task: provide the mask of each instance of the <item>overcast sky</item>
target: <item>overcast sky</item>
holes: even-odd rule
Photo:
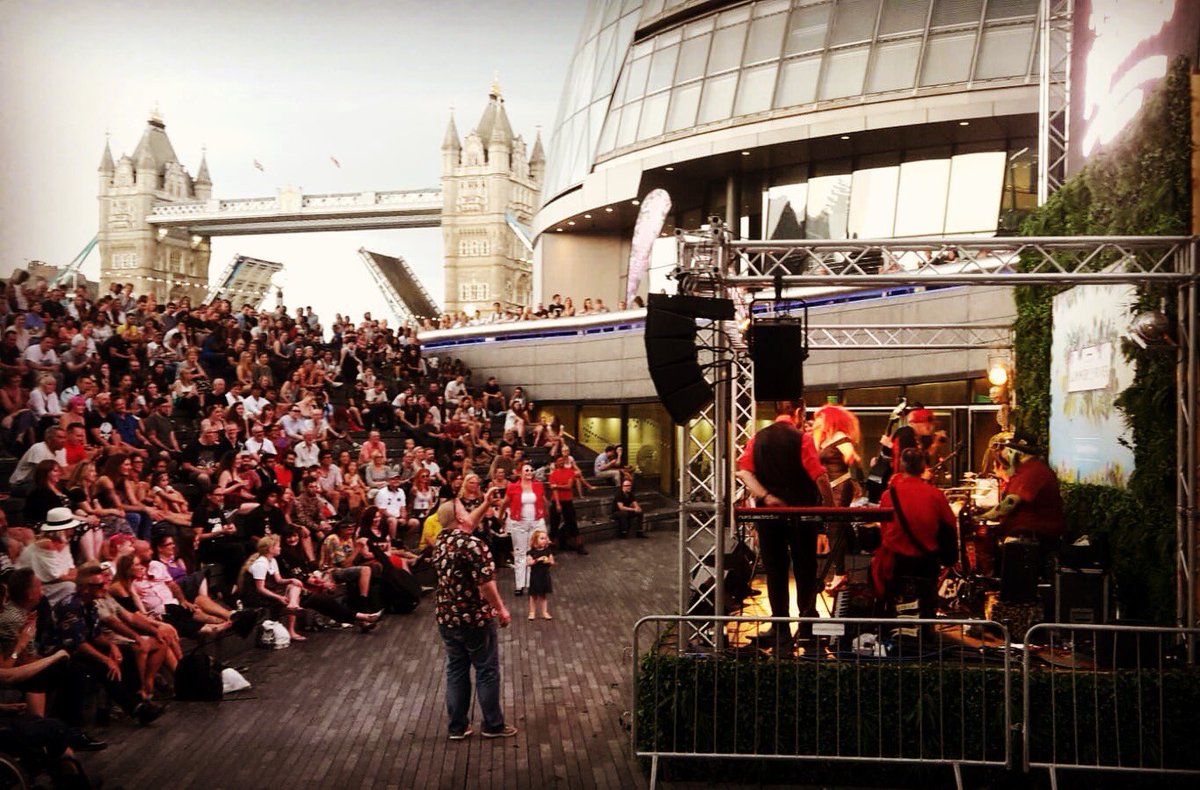
[[[441,171],[440,147],[452,105],[462,134],[474,127],[486,103],[488,87],[498,71],[514,132],[532,142],[538,124],[547,140],[586,5],[584,0],[437,0],[241,1],[0,0],[0,276],[33,258],[64,266],[97,233],[97,170],[108,131],[115,159],[134,150],[152,108],[158,106],[178,156],[194,177],[205,146],[216,198],[270,196],[289,183],[311,193],[437,187]],[[288,305],[311,304],[326,317],[337,311],[388,313],[355,252],[360,246],[407,259],[438,301],[442,296],[442,231],[437,229],[214,238],[210,275],[215,279],[235,253],[287,263],[286,294]],[[99,272],[95,253],[83,269],[93,280]]]

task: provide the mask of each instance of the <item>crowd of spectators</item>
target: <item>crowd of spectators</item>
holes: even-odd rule
[[[571,296],[564,297],[560,294],[554,294],[549,303],[538,303],[536,307],[503,308],[500,302],[493,302],[491,312],[476,310],[471,314],[461,311],[446,313],[437,318],[423,319],[421,328],[427,330],[456,328],[526,321],[531,321],[604,314],[612,311],[601,298],[585,298],[577,308]],[[642,309],[646,306],[642,297],[636,295],[631,305],[621,299],[614,310],[620,312],[630,309]]]
[[[163,305],[125,284],[93,298],[83,288],[70,292],[39,279],[17,278],[0,286],[0,441],[12,464],[0,524],[0,683],[10,679],[33,720],[51,714],[64,723],[63,748],[101,748],[103,744],[83,733],[83,701],[89,686],[104,686],[112,702],[141,724],[155,720],[183,654],[181,640],[220,639],[227,631],[248,635],[265,615],[281,621],[293,640],[304,641],[304,624],[333,623],[368,633],[386,610],[408,613],[435,582],[429,562],[440,531],[438,507],[452,501],[475,509],[488,489],[517,481],[531,445],[549,448],[543,478],[553,471],[572,488],[591,487],[572,459],[562,426],[555,419],[537,420],[521,386],[505,391],[494,377],[474,388],[461,361],[424,359],[415,328],[337,316],[326,332],[312,308],[261,312],[224,301],[193,305],[186,298]],[[512,565],[512,537],[507,534],[503,500],[495,501],[484,516],[484,532],[499,563]],[[551,526],[562,547],[585,553],[574,520],[553,497]],[[622,456],[610,447],[593,471],[621,480]],[[621,498],[620,514],[636,507],[627,484]]]

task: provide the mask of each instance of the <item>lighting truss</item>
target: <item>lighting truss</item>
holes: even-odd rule
[[[948,350],[986,348],[1012,348],[1012,333],[1010,325],[992,324],[954,325],[948,324],[884,325],[811,325],[807,326],[809,349],[886,348],[900,350]]]
[[[1039,35],[1038,64],[1039,84],[1037,196],[1039,205],[1044,204],[1050,195],[1061,187],[1065,179],[1066,164],[1070,135],[1069,123],[1071,46],[1074,4],[1073,0],[1041,0],[1039,11]]]

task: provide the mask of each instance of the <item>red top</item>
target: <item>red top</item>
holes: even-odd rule
[[[819,452],[810,433],[802,432],[801,455],[800,461],[806,471],[814,482],[826,475],[826,471],[820,460]],[[738,469],[748,471],[753,474],[755,472],[753,454],[755,437],[751,437],[738,460]],[[790,415],[782,414],[776,417],[775,422],[786,422],[794,425],[794,421]]]
[[[1038,458],[1026,458],[1018,467],[1004,491],[1005,495],[1011,494],[1019,497],[1022,501],[1003,521],[1004,534],[1024,533],[1042,537],[1059,538],[1065,531],[1065,520],[1058,478],[1045,462]]]
[[[507,501],[507,510],[508,518],[515,520],[520,520],[523,507],[522,499],[523,493],[523,487],[521,481],[507,485],[505,492],[505,497]],[[545,519],[545,490],[542,483],[535,480],[532,484],[532,489],[536,495],[535,512],[535,519]]]
[[[570,467],[557,467],[549,473],[548,480],[554,494],[560,502],[573,501],[574,488],[573,484],[576,474],[575,469]],[[566,486],[566,489],[553,489],[554,486]]]
[[[945,496],[939,488],[917,477],[901,473],[893,476],[890,486],[881,497],[880,508],[895,508],[894,501],[898,498],[909,528],[919,545],[910,540],[897,515],[881,525],[881,547],[876,551],[871,564],[872,576],[877,594],[882,596],[893,573],[895,556],[921,557],[935,552],[938,547],[937,533],[941,522],[953,527],[957,522]]]

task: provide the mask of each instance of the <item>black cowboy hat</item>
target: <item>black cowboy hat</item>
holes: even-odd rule
[[[1002,447],[1008,447],[1024,454],[1038,456],[1045,455],[1046,450],[1038,445],[1036,438],[1030,433],[1022,431],[1018,431],[1010,438],[997,443]]]

